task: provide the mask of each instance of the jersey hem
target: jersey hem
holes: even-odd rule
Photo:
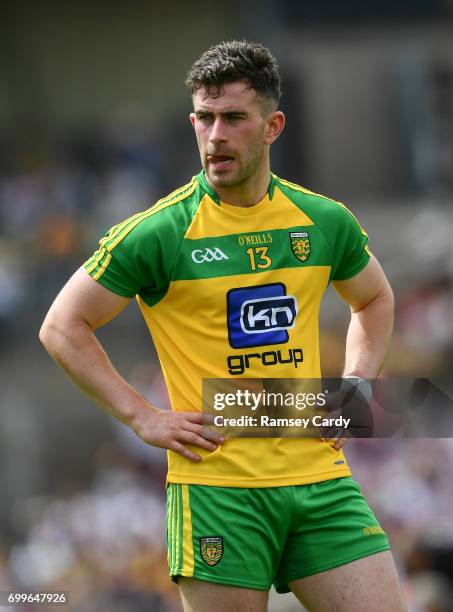
[[[224,479],[217,477],[210,478],[203,476],[203,478],[196,478],[186,475],[171,474],[167,475],[167,483],[184,484],[190,484],[225,487],[232,488],[266,488],[284,486],[289,486],[311,484],[315,483],[343,477],[352,476],[350,468],[344,468],[335,471],[321,472],[313,475],[297,476],[276,479],[272,478],[266,479],[261,477],[252,479]]]

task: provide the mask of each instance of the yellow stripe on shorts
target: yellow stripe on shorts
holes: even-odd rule
[[[181,501],[180,484],[175,484],[176,492],[176,529],[174,538],[175,542],[175,558],[174,571],[179,573],[180,569],[180,559],[181,539],[180,535],[181,525]]]
[[[173,574],[176,568],[176,562],[175,564],[176,556],[177,537],[176,526],[176,517],[177,489],[177,485],[173,483],[172,488],[172,502],[171,525],[171,543],[172,553],[171,558],[172,562],[170,567]]]
[[[195,563],[192,535],[192,519],[189,498],[189,485],[185,484],[170,483],[168,489],[167,536],[167,557],[170,575],[176,575],[193,576]]]
[[[194,554],[192,534],[192,520],[189,499],[189,485],[185,484],[182,484],[182,499],[183,521],[183,570],[185,576],[193,576],[194,570]]]
[[[167,559],[170,572],[171,574],[171,566],[172,562],[171,549],[172,538],[171,527],[171,518],[172,504],[173,492],[172,487],[173,486],[169,485],[167,495]]]

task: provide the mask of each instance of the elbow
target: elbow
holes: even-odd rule
[[[394,295],[392,290],[389,285],[388,288],[375,298],[372,302],[377,310],[378,308],[382,317],[388,316],[393,319],[395,306],[395,302]]]
[[[44,320],[39,331],[39,340],[50,355],[55,359],[65,343],[67,334],[67,322],[62,319],[56,312],[51,309]]]
[[[43,322],[39,331],[39,339],[42,344],[49,353],[52,353],[52,348],[55,344],[57,338],[59,334],[59,330],[58,326],[49,312],[48,314]]]
[[[395,308],[395,300],[393,291],[389,283],[384,294],[383,298],[387,304],[388,309],[392,314],[393,315]]]
[[[383,323],[386,322],[390,330],[393,328],[394,321],[395,301],[392,289],[389,286],[388,289],[380,294],[374,301],[370,309],[370,312],[373,312]]]
[[[393,317],[395,302],[393,291],[388,283],[383,287],[371,298],[364,303],[361,303],[351,305],[351,311],[354,315],[366,310],[368,311],[379,309],[382,316],[389,315]]]
[[[39,340],[53,359],[59,362],[66,353],[70,347],[75,347],[85,340],[86,337],[85,333],[87,329],[91,332],[91,328],[85,321],[77,319],[73,317],[68,317],[66,313],[63,313],[51,308],[44,320],[39,331]]]

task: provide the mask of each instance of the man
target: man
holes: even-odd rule
[[[109,230],[93,257],[72,277],[52,305],[41,330],[41,341],[83,392],[118,419],[129,425],[144,442],[169,449],[167,526],[170,573],[179,586],[185,611],[266,610],[268,590],[273,582],[280,593],[291,590],[308,609],[320,611],[397,611],[405,609],[387,539],[352,478],[341,449],[345,440],[300,439],[224,439],[204,428],[201,410],[202,378],[320,378],[317,318],[322,295],[330,280],[352,309],[347,341],[344,375],[373,379],[378,373],[387,350],[392,326],[393,300],[391,290],[379,264],[366,248],[367,236],[345,206],[274,176],[270,171],[269,148],[282,132],[286,119],[279,109],[280,79],[275,60],[267,49],[257,44],[233,41],[219,44],[205,52],[190,70],[187,82],[192,92],[194,112],[189,116],[197,138],[203,170],[188,183],[151,207]],[[169,390],[173,412],[162,411],[148,403],[117,373],[92,332],[115,317],[135,295],[152,334]],[[252,325],[286,295],[285,313],[265,318],[252,330],[246,328],[244,308],[251,303],[262,309],[252,312]]]

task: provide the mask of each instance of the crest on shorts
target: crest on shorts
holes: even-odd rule
[[[200,537],[200,551],[202,560],[209,566],[214,566],[222,559],[224,547],[223,542],[223,536],[212,536],[208,537]]]
[[[308,258],[310,254],[311,250],[311,246],[309,237],[308,232],[289,232],[291,247],[293,253],[299,261],[305,262]]]

